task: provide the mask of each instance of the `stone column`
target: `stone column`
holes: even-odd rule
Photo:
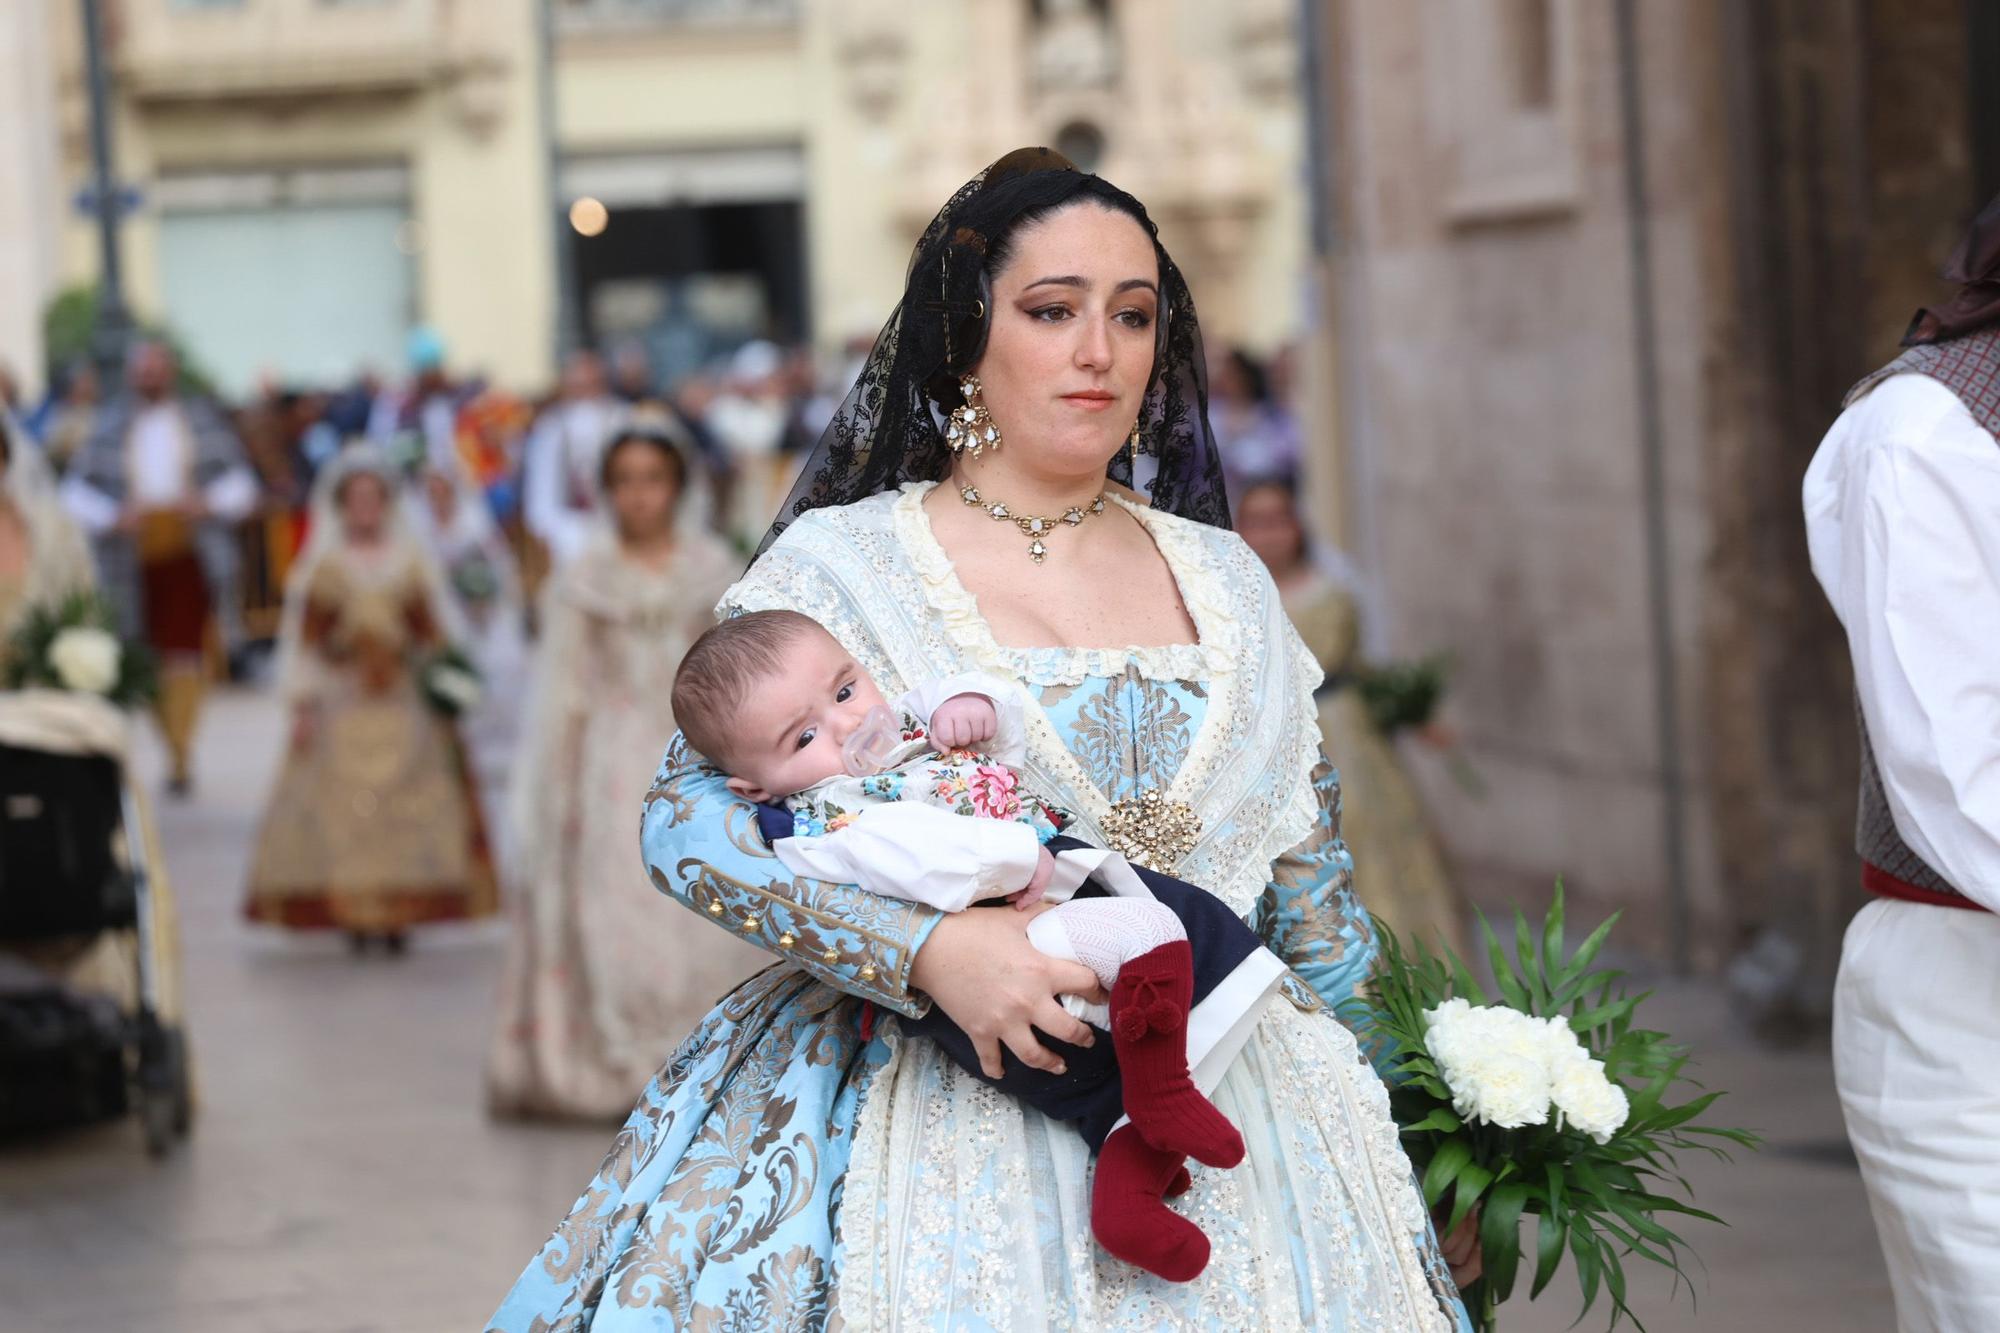
[[[57,177],[54,52],[48,31],[50,11],[40,4],[0,5],[0,179],[8,183],[0,192],[0,364],[12,371],[26,403],[36,400],[42,385],[44,357],[41,322],[45,302],[53,293],[57,256],[57,225],[67,203]]]

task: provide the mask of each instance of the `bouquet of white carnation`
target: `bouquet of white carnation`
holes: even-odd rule
[[[466,654],[455,646],[447,646],[431,656],[421,669],[420,679],[425,698],[435,712],[447,718],[457,718],[477,707],[483,698],[483,684],[479,672]]]
[[[1511,1296],[1520,1264],[1522,1215],[1537,1215],[1532,1299],[1544,1290],[1568,1253],[1575,1265],[1586,1314],[1602,1288],[1611,1299],[1611,1328],[1629,1316],[1623,1260],[1633,1254],[1680,1272],[1685,1243],[1658,1218],[1663,1213],[1719,1221],[1715,1216],[1655,1190],[1666,1179],[1690,1193],[1674,1169],[1677,1152],[1694,1147],[1727,1157],[1726,1145],[1754,1148],[1759,1140],[1747,1131],[1694,1124],[1722,1093],[1669,1102],[1689,1057],[1664,1034],[1632,1026],[1641,997],[1626,996],[1620,973],[1591,969],[1617,917],[1599,926],[1567,960],[1563,955],[1563,896],[1561,884],[1539,937],[1517,911],[1513,959],[1481,918],[1498,994],[1490,998],[1456,956],[1433,954],[1418,940],[1406,946],[1378,921],[1382,960],[1350,1015],[1372,1043],[1391,1090],[1392,1109],[1430,1205],[1452,1229],[1477,1208],[1484,1277],[1464,1292],[1476,1328],[1492,1330],[1498,1305]]]
[[[57,603],[34,607],[25,615],[0,654],[0,688],[46,688],[102,696],[121,707],[136,708],[148,703],[157,691],[156,667],[149,652],[142,646],[122,641],[115,631],[115,616],[109,605],[93,593],[78,592]]]

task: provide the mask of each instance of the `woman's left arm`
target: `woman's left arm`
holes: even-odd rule
[[[1273,864],[1272,879],[1251,913],[1250,922],[1271,949],[1329,1005],[1338,1006],[1349,1000],[1372,966],[1378,947],[1369,917],[1352,887],[1353,860],[1340,836],[1340,789],[1338,772],[1322,753],[1310,779],[1321,810],[1311,832]]]

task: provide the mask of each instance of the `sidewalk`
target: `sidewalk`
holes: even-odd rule
[[[1671,1275],[1642,1259],[1628,1259],[1629,1300],[1650,1333],[1810,1330],[1814,1333],[1887,1333],[1895,1328],[1888,1282],[1859,1174],[1845,1139],[1826,1042],[1804,1050],[1766,1051],[1732,1020],[1719,982],[1646,980],[1657,992],[1642,1010],[1643,1025],[1666,1031],[1695,1048],[1697,1077],[1709,1090],[1728,1090],[1712,1111],[1715,1123],[1752,1128],[1767,1140],[1764,1150],[1721,1163],[1702,1154],[1682,1161],[1699,1205],[1730,1223],[1727,1229],[1689,1219],[1677,1231],[1692,1244],[1702,1266],[1687,1264],[1694,1286],[1673,1293]],[[1501,1321],[1502,1333],[1560,1333],[1575,1321],[1580,1296],[1568,1262],[1539,1302],[1523,1303],[1533,1264]],[[1601,1295],[1583,1330],[1605,1328],[1608,1306]]]

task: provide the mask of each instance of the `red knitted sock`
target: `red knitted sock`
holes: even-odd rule
[[[1191,1176],[1184,1162],[1176,1171],[1174,1176],[1165,1188],[1165,1198],[1176,1198],[1188,1193],[1192,1186]]]
[[[1193,992],[1191,947],[1185,939],[1160,946],[1122,965],[1110,998],[1110,1018],[1126,1113],[1147,1143],[1161,1151],[1223,1169],[1237,1165],[1245,1155],[1241,1135],[1192,1082],[1186,1056],[1186,1026]]]
[[[1199,1275],[1208,1262],[1211,1246],[1199,1228],[1164,1205],[1163,1193],[1184,1168],[1180,1156],[1154,1149],[1128,1124],[1109,1136],[1098,1154],[1092,1185],[1092,1229],[1101,1246],[1113,1255],[1170,1281],[1187,1282]]]

